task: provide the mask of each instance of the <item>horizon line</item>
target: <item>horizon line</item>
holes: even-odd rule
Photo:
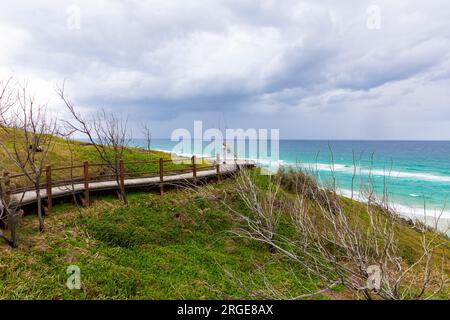
[[[347,138],[341,139],[331,138],[333,139],[319,138],[280,138],[279,141],[364,141],[395,142],[450,142],[450,138],[448,139],[353,139]],[[171,140],[170,137],[153,137],[152,140]],[[136,138],[130,138],[133,139],[147,139],[142,137],[138,137]],[[202,139],[205,141],[214,141],[212,140],[208,140]],[[246,140],[256,140],[254,139],[244,139]],[[190,139],[193,140],[202,140],[200,139]],[[178,142],[175,139],[174,142]],[[269,141],[272,139],[268,139]]]

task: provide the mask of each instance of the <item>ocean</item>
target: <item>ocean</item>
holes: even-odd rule
[[[371,172],[371,182],[379,198],[383,195],[383,186],[387,185],[390,204],[402,215],[422,219],[430,219],[438,216],[442,218],[440,226],[445,228],[450,220],[450,208],[446,208],[450,195],[450,141],[345,141],[279,140],[279,163],[284,166],[297,166],[313,169],[322,183],[326,185],[334,182],[340,193],[346,196],[351,194],[353,179],[354,194],[358,194],[360,189],[367,189],[368,177]],[[177,143],[166,139],[152,139],[150,148],[170,152]],[[146,141],[142,140],[134,139],[132,145],[144,147]],[[358,167],[356,177],[352,179],[354,172],[354,161]],[[263,167],[268,165],[263,161],[258,164]],[[249,158],[245,155],[239,155],[239,158]],[[186,156],[194,152],[184,152]]]

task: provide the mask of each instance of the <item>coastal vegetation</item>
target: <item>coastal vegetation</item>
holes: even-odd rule
[[[318,269],[319,273],[310,272],[311,265],[286,254],[282,250],[290,250],[298,255],[313,253],[304,241],[312,239],[303,235],[292,220],[291,211],[296,205],[296,195],[280,187],[273,203],[276,222],[272,230],[273,242],[267,242],[250,233],[249,225],[254,225],[254,214],[242,197],[240,177],[209,185],[187,186],[169,190],[162,196],[155,192],[128,192],[128,207],[115,197],[102,195],[93,198],[90,207],[82,208],[70,203],[62,203],[55,206],[52,214],[45,219],[46,233],[37,233],[37,220],[31,212],[23,217],[18,229],[20,247],[13,249],[5,244],[0,246],[0,294],[1,298],[84,299],[262,299],[339,299],[366,298],[362,292],[353,291],[338,281],[345,274],[335,272],[335,266],[331,263],[329,268]],[[429,266],[432,272],[424,298],[436,292],[433,298],[448,299],[448,288],[442,282],[448,278],[450,252],[448,239],[426,231],[427,244],[432,238],[436,245]],[[395,258],[401,258],[404,266],[411,266],[423,256],[422,233],[403,220],[395,220],[395,240],[398,244]],[[412,298],[417,294],[426,273],[426,260],[422,260],[406,279],[413,280],[411,292],[401,298]],[[66,286],[66,270],[69,265],[78,265],[81,270],[82,290],[68,290]],[[350,212],[359,212],[362,224],[370,225],[365,205],[340,197],[343,207]],[[266,193],[271,183],[268,178],[250,172],[258,192]],[[309,214],[317,216],[317,226],[323,226],[318,205],[307,201],[311,205]],[[318,232],[316,227],[310,232]],[[374,293],[373,298],[381,297]]]

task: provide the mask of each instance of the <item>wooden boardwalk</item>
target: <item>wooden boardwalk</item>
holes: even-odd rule
[[[51,211],[52,205],[52,199],[68,197],[75,194],[82,194],[85,198],[89,199],[89,193],[108,190],[117,190],[122,182],[124,189],[152,187],[159,187],[162,194],[164,185],[180,185],[206,179],[230,175],[243,168],[254,167],[255,163],[251,161],[243,160],[236,160],[231,163],[221,164],[215,164],[209,167],[198,169],[193,165],[190,172],[186,172],[171,174],[163,174],[163,170],[160,170],[161,175],[157,176],[129,178],[121,178],[119,184],[113,179],[98,181],[93,181],[85,180],[80,182],[80,178],[75,181],[68,181],[64,184],[55,186],[51,186],[51,178],[47,182],[47,186],[39,189],[41,197],[47,204],[47,211]],[[37,202],[37,190],[23,190],[19,192],[12,191],[10,197],[10,203],[20,204],[21,206],[33,204]]]

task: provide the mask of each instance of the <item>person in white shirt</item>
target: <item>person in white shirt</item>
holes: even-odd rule
[[[227,155],[228,149],[226,143],[223,143],[222,147],[223,151],[223,164],[226,164],[227,159]]]

